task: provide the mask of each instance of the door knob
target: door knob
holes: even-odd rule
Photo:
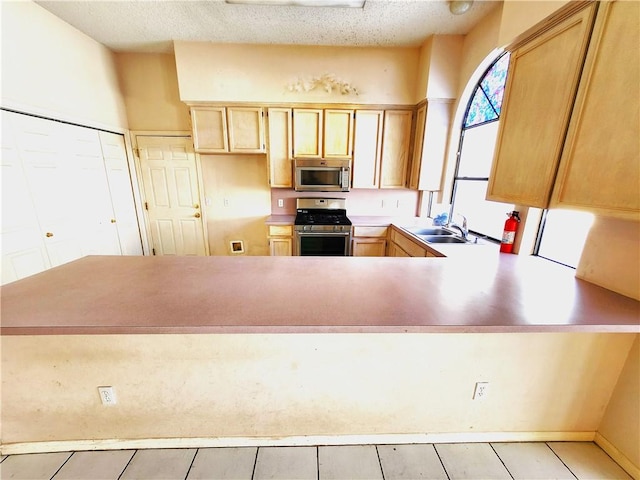
[[[53,233],[49,232],[47,232],[46,235],[46,237],[53,237],[54,235]]]
[[[198,212],[196,213],[195,213],[194,217],[196,218],[200,218],[201,216],[202,215]]]

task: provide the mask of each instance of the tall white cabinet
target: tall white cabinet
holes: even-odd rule
[[[0,232],[2,255],[2,284],[14,281],[87,255],[101,255],[142,254],[142,247],[123,137],[119,135],[2,110],[2,126],[0,167],[2,176],[2,217]]]

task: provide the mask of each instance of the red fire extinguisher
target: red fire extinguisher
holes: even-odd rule
[[[505,224],[500,247],[500,252],[507,253],[512,253],[516,232],[518,227],[518,223],[522,220],[519,217],[519,211],[513,211],[508,213],[507,212],[508,218],[505,222]]]

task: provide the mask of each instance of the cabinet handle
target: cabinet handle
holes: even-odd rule
[[[47,232],[46,235],[46,237],[53,237],[54,235],[53,233],[49,232]]]
[[[113,224],[114,223],[116,223],[116,219],[113,219],[113,218],[109,221]]]
[[[200,208],[200,205],[196,203],[193,208],[198,209]]]
[[[201,216],[202,215],[198,212],[196,213],[195,213],[194,217],[196,218],[200,218]]]

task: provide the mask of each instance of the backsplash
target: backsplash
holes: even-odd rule
[[[292,189],[275,189],[271,190],[271,213],[275,215],[296,214],[296,198],[313,198],[322,197],[347,199],[347,215],[376,216],[415,216],[418,208],[419,192],[414,190],[402,189],[377,190],[373,189],[359,189],[348,192],[297,192]],[[283,206],[279,208],[278,201],[282,200]]]

